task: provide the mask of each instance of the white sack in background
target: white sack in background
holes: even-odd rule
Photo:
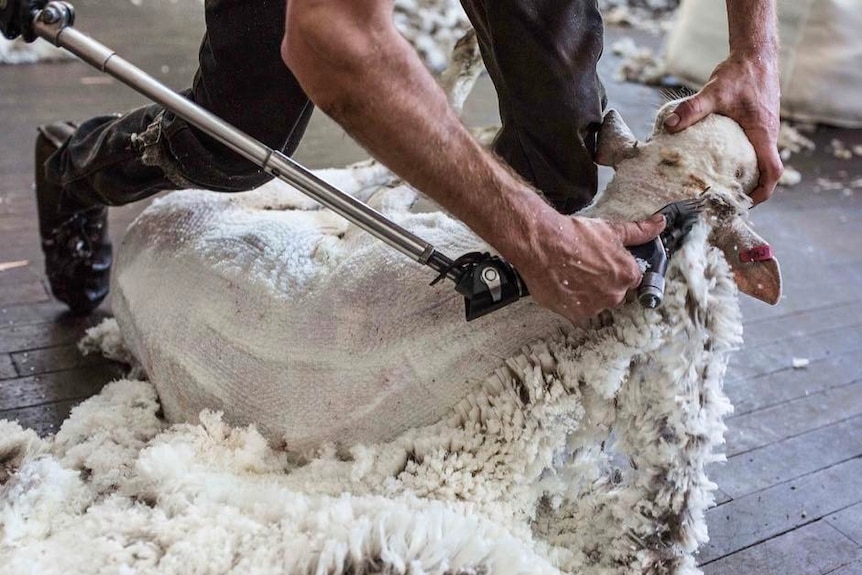
[[[862,85],[862,13],[859,0],[778,0],[780,34],[782,46],[780,60],[783,117],[806,122],[820,122],[848,128],[862,128],[862,99],[858,96]],[[714,0],[684,0],[669,36],[666,48],[667,72],[696,87],[703,85],[716,65],[728,54],[728,39],[725,3]]]

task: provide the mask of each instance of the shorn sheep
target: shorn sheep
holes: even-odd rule
[[[116,382],[77,408],[56,436],[44,440],[8,421],[0,424],[0,573],[245,573],[338,574],[698,573],[692,554],[707,537],[704,515],[715,487],[704,474],[705,464],[718,459],[729,405],[721,387],[729,354],[742,343],[737,289],[774,303],[781,293],[778,265],[768,254],[747,262],[751,249],[766,246],[746,222],[747,195],[758,179],[754,151],[737,124],[716,115],[677,135],[661,129],[664,107],[648,142],[637,142],[616,113],[609,114],[601,130],[598,159],[616,168],[615,180],[582,214],[613,219],[641,219],[671,201],[703,195],[709,207],[670,264],[665,304],[653,311],[631,302],[583,326],[571,326],[527,300],[466,325],[460,302],[449,286],[427,287],[429,272],[279,183],[234,197],[199,191],[178,192],[154,204],[130,227],[119,254],[114,282],[115,312],[125,343],[150,380]],[[489,247],[374,162],[321,174],[368,201],[397,222],[453,255]],[[446,80],[462,94],[477,72],[475,49],[467,41],[458,47],[468,56]]]

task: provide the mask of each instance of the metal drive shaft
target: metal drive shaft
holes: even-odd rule
[[[37,35],[71,52],[87,63],[110,75],[189,122],[226,146],[256,164],[272,175],[290,184],[351,222],[413,259],[456,281],[459,276],[450,259],[437,251],[433,246],[390,220],[369,206],[327,183],[279,151],[272,149],[170,89],[137,67],[120,57],[113,50],[72,28],[74,10],[65,2],[54,1],[47,4],[35,17],[33,28]]]

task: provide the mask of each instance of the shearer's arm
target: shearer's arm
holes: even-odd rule
[[[771,196],[783,169],[777,148],[779,125],[780,91],[778,54],[779,46],[775,0],[727,0],[730,52],[728,58],[716,68],[708,82],[698,94],[680,105],[667,119],[665,125],[671,131],[679,131],[695,123],[710,113],[715,112],[731,117],[743,127],[757,154],[760,177],[759,185],[751,193],[754,203],[763,202]]]
[[[644,243],[655,237],[664,225],[660,217],[647,222],[612,224],[600,220],[561,216],[493,155],[484,150],[461,124],[440,89],[407,42],[398,33],[392,22],[392,0],[289,0],[281,55],[313,102],[333,118],[378,159],[467,224],[519,270],[535,301],[577,323],[623,301],[627,290],[638,285],[641,274],[632,256],[622,246]]]

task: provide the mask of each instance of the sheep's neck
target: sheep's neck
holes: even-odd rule
[[[645,174],[641,171],[622,171],[617,173],[608,185],[589,206],[580,211],[578,215],[614,220],[633,220],[646,218],[671,201],[686,196],[694,196],[697,192],[682,194],[684,189],[692,187],[691,183],[677,183],[655,174]],[[671,190],[671,186],[678,186],[679,190]]]

